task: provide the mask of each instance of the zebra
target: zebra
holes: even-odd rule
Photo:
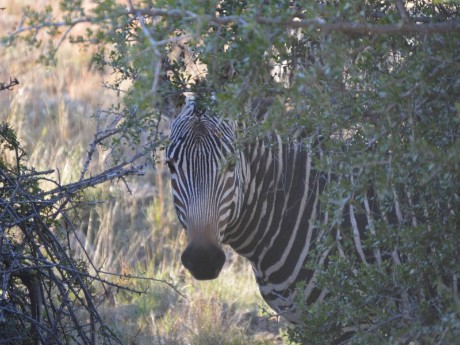
[[[367,249],[362,244],[365,228],[374,233],[373,219],[378,213],[376,201],[371,192],[365,195],[363,203],[365,212],[357,212],[350,202],[343,210],[343,223],[332,232],[318,225],[327,222],[330,215],[322,209],[321,196],[333,177],[331,173],[314,168],[315,157],[307,152],[302,142],[283,142],[276,133],[268,140],[260,140],[247,145],[242,149],[236,148],[238,123],[221,119],[198,109],[194,100],[188,100],[183,109],[171,125],[170,143],[166,150],[166,162],[170,170],[173,201],[178,218],[187,233],[188,243],[181,256],[182,265],[198,280],[214,279],[218,276],[226,260],[222,245],[227,244],[240,255],[249,260],[262,297],[275,312],[292,324],[300,323],[303,315],[296,302],[301,298],[308,305],[322,301],[328,293],[327,289],[318,288],[316,282],[316,271],[305,265],[310,254],[315,251],[317,265],[325,266],[332,251],[345,256],[340,240],[345,230],[350,229],[355,256],[363,263],[380,262],[386,258],[379,248]],[[333,236],[332,245],[320,245],[326,236]],[[396,262],[400,261],[398,254],[395,250],[390,256]],[[301,293],[297,288],[300,282],[305,287]]]

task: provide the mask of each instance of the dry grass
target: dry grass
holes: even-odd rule
[[[147,291],[141,295],[113,292],[112,298],[101,309],[101,313],[127,343],[144,344],[265,344],[282,343],[277,337],[276,324],[274,330],[267,326],[259,306],[263,306],[249,265],[234,254],[219,278],[211,282],[197,282],[184,270],[180,262],[180,254],[185,245],[185,238],[177,220],[170,200],[168,181],[161,165],[156,172],[152,169],[146,175],[129,181],[132,194],[128,193],[124,184],[111,183],[91,190],[87,199],[98,202],[82,211],[79,220],[79,237],[97,266],[108,271],[163,279],[175,284],[186,299],[165,284],[146,280],[131,280],[132,286]],[[102,81],[110,76],[101,74],[89,68],[91,52],[64,43],[59,52],[57,67],[48,68],[35,63],[39,52],[22,45],[0,49],[0,79],[6,80],[11,76],[16,76],[21,84],[13,90],[0,93],[0,121],[7,121],[12,124],[28,153],[28,164],[38,169],[56,169],[55,178],[65,182],[74,181],[78,178],[86,156],[86,151],[94,133],[95,123],[92,117],[98,107],[117,101],[115,95],[101,87]],[[0,32],[6,33],[12,30],[19,19],[22,5],[44,6],[45,1],[9,1],[1,4],[6,10],[1,13]],[[93,163],[96,167],[105,164],[102,152]]]

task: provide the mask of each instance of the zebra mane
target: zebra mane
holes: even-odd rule
[[[227,152],[233,152],[232,144],[235,139],[235,128],[232,122],[219,117],[201,108],[193,96],[186,98],[186,103],[182,110],[171,125],[172,132],[170,138],[173,143],[179,143],[185,141],[200,145],[204,143],[220,146],[225,145]]]

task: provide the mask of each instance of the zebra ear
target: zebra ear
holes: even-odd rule
[[[202,115],[206,109],[206,104],[207,104],[206,100],[196,94],[192,92],[188,92],[184,93],[185,97],[186,97],[185,102],[185,108],[194,108],[197,113],[198,117]]]
[[[177,119],[185,117],[190,117],[195,116],[195,98],[188,97],[186,96],[184,105],[177,115],[176,118]]]
[[[184,93],[186,97],[185,102],[185,104],[178,116],[179,117],[194,117],[201,118],[202,115],[206,113],[206,108],[197,98],[195,94],[191,92],[186,92],[188,93]]]

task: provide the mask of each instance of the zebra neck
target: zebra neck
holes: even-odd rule
[[[324,183],[317,172],[311,166],[312,161],[306,151],[302,149],[300,145],[283,145],[278,137],[278,141],[271,145],[261,142],[248,149],[246,153],[246,158],[249,168],[245,176],[242,209],[238,219],[229,225],[224,235],[223,242],[229,244],[237,252],[251,261],[258,281],[284,285],[294,284],[298,279],[304,265],[310,245],[317,235],[316,221],[319,211],[319,201],[320,189],[324,188]]]

